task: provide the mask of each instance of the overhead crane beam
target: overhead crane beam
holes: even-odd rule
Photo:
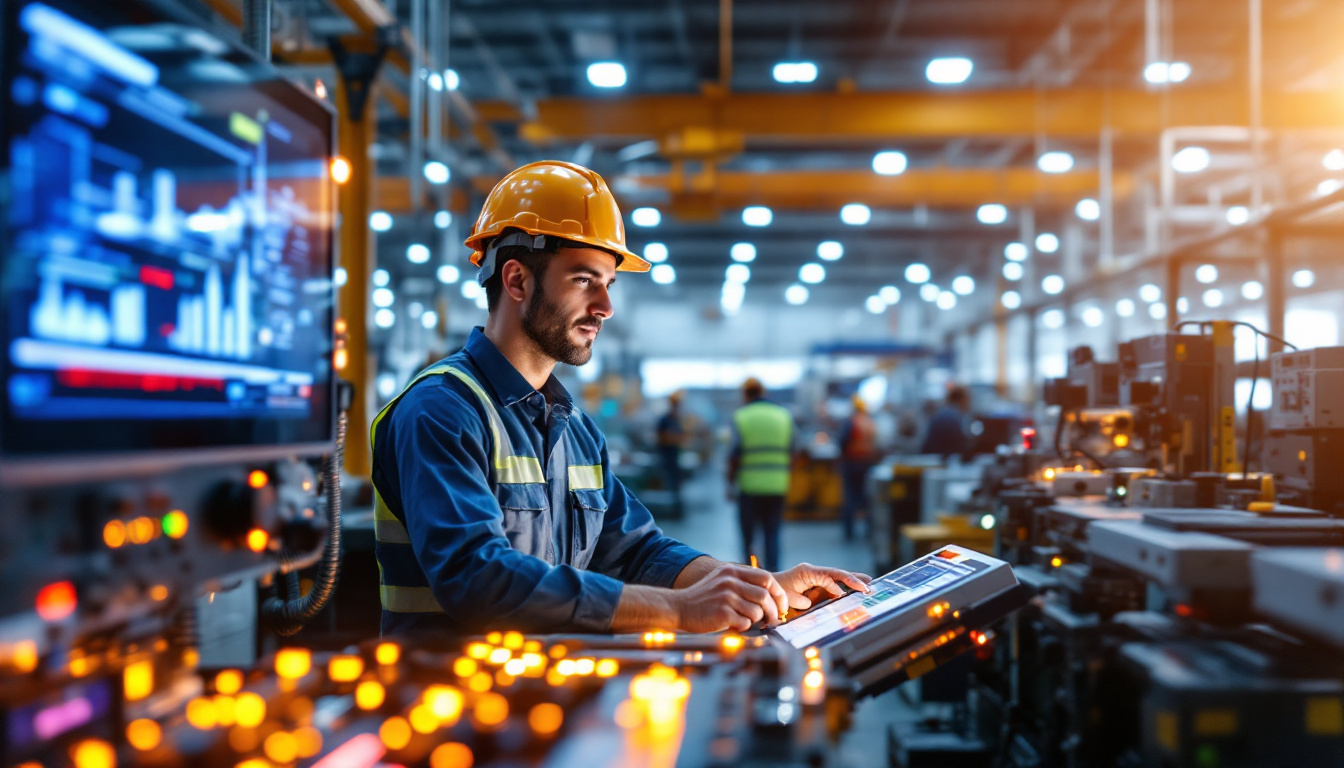
[[[1124,90],[1110,91],[1075,88],[1056,90],[966,91],[887,93],[745,93],[630,96],[619,99],[579,98],[541,99],[536,104],[536,119],[528,119],[507,102],[479,102],[478,113],[487,122],[521,123],[520,136],[538,145],[607,139],[622,142],[664,137],[695,125],[741,134],[751,141],[881,142],[899,138],[921,138],[1037,136],[1094,141],[1108,123],[1117,136],[1156,135],[1166,127],[1190,125],[1246,125],[1250,117],[1246,94],[1239,90],[1175,89],[1170,91]],[[1265,127],[1269,130],[1337,130],[1344,125],[1344,93],[1338,92],[1265,93]]]

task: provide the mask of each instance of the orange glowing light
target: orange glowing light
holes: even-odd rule
[[[503,664],[511,658],[511,654],[509,650],[504,648],[496,648],[490,652],[487,660],[490,664],[499,665]]]
[[[1114,435],[1113,440],[1114,446],[1118,448],[1124,448],[1128,446],[1130,439],[1128,435],[1123,433]]]
[[[517,677],[523,675],[527,670],[527,663],[521,658],[514,658],[505,663],[501,671],[505,674],[511,677]]]
[[[355,696],[356,705],[361,709],[367,711],[380,707],[384,702],[386,693],[383,685],[377,681],[370,680],[362,682],[356,687]]]
[[[16,670],[22,673],[32,672],[38,666],[39,656],[36,643],[31,640],[22,640],[13,647],[9,660]]]
[[[138,701],[148,697],[153,690],[154,684],[154,669],[151,661],[146,659],[131,663],[124,669],[123,676],[124,695],[127,701]]]
[[[384,721],[379,730],[379,738],[388,749],[395,750],[401,750],[408,745],[412,736],[412,730],[407,720],[399,716],[394,716]]]
[[[458,677],[467,678],[478,672],[478,664],[474,659],[467,657],[460,657],[453,662],[453,671]]]
[[[503,641],[503,634],[497,630],[486,634],[486,642],[492,645],[500,645]]]
[[[583,658],[575,661],[574,671],[576,675],[583,676],[589,676],[593,674],[597,665],[594,660],[590,658]]]
[[[213,703],[206,697],[197,697],[188,703],[185,713],[188,723],[200,730],[209,730],[214,728],[218,723]]]
[[[723,637],[721,643],[724,650],[731,653],[740,650],[744,644],[744,639],[740,636],[731,634]]]
[[[250,472],[247,480],[249,487],[258,490],[265,487],[269,482],[269,478],[266,472],[259,469]]]
[[[507,719],[509,712],[508,700],[502,695],[495,693],[485,693],[477,700],[474,710],[474,718],[478,724],[488,727],[492,727],[500,725]]]
[[[467,687],[471,690],[478,693],[483,693],[490,690],[494,684],[492,676],[487,672],[481,671],[471,677],[467,682]]]
[[[520,633],[515,631],[511,631],[504,634],[502,641],[502,646],[510,650],[519,650],[523,647],[524,641],[524,636]]]
[[[541,642],[537,640],[529,640],[524,643],[523,649],[525,652],[534,653],[539,653],[542,648]]]
[[[339,185],[344,184],[349,181],[352,171],[351,165],[348,160],[340,156],[336,156],[331,159],[330,164],[330,172],[332,180]]]
[[[569,659],[562,659],[556,663],[554,668],[557,673],[566,676],[571,676],[576,674],[576,664],[575,660]]]
[[[126,526],[127,536],[128,540],[133,544],[140,545],[147,543],[153,539],[156,533],[154,521],[147,517],[142,516],[129,521]]]
[[[254,728],[260,725],[265,719],[267,709],[265,700],[259,695],[253,692],[245,692],[238,696],[235,702],[234,709],[235,719],[238,725],[248,728]]]
[[[1051,558],[1050,563],[1052,567],[1057,568],[1061,567],[1064,561],[1060,556],[1055,556]]]
[[[558,644],[551,647],[548,654],[551,659],[560,659],[567,655],[568,649],[564,644]]]
[[[314,94],[320,99],[326,100],[328,96],[328,89],[322,80],[319,78],[315,80],[314,89]]]
[[[375,650],[375,658],[380,665],[388,666],[396,664],[400,658],[400,647],[395,643],[389,642],[379,643]]]
[[[154,585],[149,591],[149,595],[155,602],[162,602],[167,599],[169,595],[169,591],[166,585],[159,584],[161,585]]]
[[[334,351],[333,356],[333,366],[336,370],[341,371],[345,370],[348,366],[349,359],[349,355],[347,350],[343,348],[339,348]]]
[[[221,727],[228,727],[236,724],[236,701],[233,696],[220,695],[216,695],[213,700],[216,720]]]
[[[268,532],[262,529],[256,528],[249,531],[246,537],[246,544],[248,549],[256,553],[260,553],[267,548],[270,538]]]
[[[1055,478],[1056,474],[1056,470],[1053,468],[1045,468],[1042,473],[1043,478],[1047,481],[1051,481]]]
[[[424,700],[426,704],[437,719],[448,725],[455,723],[460,716],[464,706],[464,698],[460,691],[448,686],[440,685],[432,685],[425,691]]]
[[[463,744],[455,742],[449,742],[440,745],[431,753],[429,763],[431,768],[472,768],[474,761],[474,757],[470,748]]]
[[[103,538],[105,543],[108,547],[113,549],[121,547],[126,541],[127,533],[125,524],[119,520],[112,520],[105,524],[103,531]]]
[[[126,731],[127,742],[134,748],[140,751],[148,751],[158,747],[162,739],[162,729],[156,721],[148,719],[137,719],[128,724]]]
[[[930,618],[940,619],[946,612],[950,605],[945,602],[932,604],[928,609],[928,614]]]
[[[824,674],[819,670],[811,670],[803,677],[803,683],[806,688],[813,689],[820,689],[824,684]]]
[[[116,768],[116,756],[115,751],[109,743],[98,739],[87,739],[75,745],[70,752],[75,768]]]
[[[465,651],[468,657],[477,660],[484,660],[491,654],[492,648],[487,644],[478,642],[474,642],[467,645]]]
[[[296,741],[298,756],[305,759],[312,757],[321,752],[323,743],[321,733],[315,728],[311,726],[304,726],[294,731],[293,735]]]
[[[609,678],[615,676],[619,671],[619,665],[617,661],[613,659],[603,659],[596,664],[596,673],[599,678]]]
[[[809,669],[818,670],[822,668],[822,662],[820,658],[814,657],[807,660],[807,665]]]
[[[263,750],[267,758],[276,763],[283,764],[293,762],[298,756],[298,743],[292,734],[284,731],[277,731],[266,738],[263,744]]]
[[[413,708],[408,715],[409,722],[413,730],[418,733],[425,734],[431,733],[439,727],[439,720],[428,705],[420,705]]]
[[[274,668],[279,677],[292,680],[301,678],[310,672],[312,659],[310,650],[302,648],[285,648],[278,651],[275,658]]]
[[[364,662],[361,657],[354,655],[338,655],[332,657],[328,664],[328,674],[330,679],[335,682],[352,682],[359,678],[364,669]]]
[[[74,613],[77,607],[77,597],[75,587],[71,581],[60,581],[48,585],[42,588],[36,596],[35,607],[37,613],[44,621],[51,622],[61,621]]]
[[[545,678],[548,685],[555,687],[561,686],[565,684],[568,678],[562,674],[555,668],[551,668],[546,674]]]
[[[983,634],[977,634],[974,639],[977,645],[985,645],[988,641],[988,637]]]
[[[535,705],[528,714],[528,722],[533,732],[543,736],[549,736],[557,732],[563,723],[563,710],[554,703],[545,702]]]
[[[216,675],[215,682],[215,688],[218,693],[229,695],[237,694],[241,690],[244,680],[242,673],[238,670],[223,670]]]
[[[818,648],[814,647],[810,647],[805,650],[805,658],[810,659],[817,658],[819,654]]]

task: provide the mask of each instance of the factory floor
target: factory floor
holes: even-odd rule
[[[711,469],[690,479],[683,488],[685,515],[680,519],[660,518],[658,522],[665,533],[718,559],[740,562],[743,556],[735,503],[728,500],[722,474]],[[799,562],[836,566],[876,575],[872,571],[873,557],[860,522],[855,540],[844,542],[840,522],[836,521],[785,521],[781,535],[780,565],[786,568]],[[888,727],[897,723],[909,723],[922,717],[897,690],[859,703],[850,728],[841,738],[838,768],[872,768],[889,765],[886,748]],[[917,689],[903,691],[908,697],[917,696]]]

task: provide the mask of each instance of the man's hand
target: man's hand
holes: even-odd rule
[[[770,573],[760,569],[728,564],[722,564],[691,586],[673,591],[673,599],[677,614],[677,629],[688,632],[712,632],[727,629],[746,631],[757,621],[764,621],[766,626],[776,626],[789,603],[785,591]]]
[[[816,588],[829,597],[841,597],[844,593],[839,585],[842,583],[857,591],[867,593],[869,589],[870,576],[834,568],[819,567],[803,563],[773,576],[782,588],[788,600],[788,606],[795,610],[805,610],[811,607],[813,600],[803,593]]]

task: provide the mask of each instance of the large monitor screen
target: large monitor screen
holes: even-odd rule
[[[950,549],[945,549],[935,554],[922,558],[871,582],[868,594],[855,592],[825,604],[774,629],[777,634],[796,648],[826,644],[845,636],[879,617],[896,611],[918,600],[964,580],[988,568],[987,564]]]
[[[150,0],[45,0],[3,3],[1,142],[0,331],[5,346],[2,451],[11,457],[217,447],[315,444],[332,438],[333,190],[329,170],[334,124],[327,106],[168,5]]]

